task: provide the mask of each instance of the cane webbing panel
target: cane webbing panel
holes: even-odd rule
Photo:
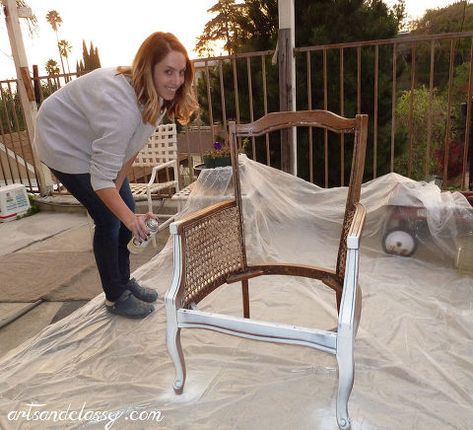
[[[341,237],[338,254],[337,261],[337,267],[336,269],[337,277],[342,287],[345,274],[346,263],[347,249],[347,239],[348,235],[355,213],[355,206],[351,205],[351,208],[347,208],[344,217],[344,221],[342,227]]]
[[[345,274],[347,249],[347,236],[355,214],[356,208],[356,204],[360,201],[361,191],[361,187],[363,179],[365,164],[365,159],[367,132],[367,115],[357,115],[357,119],[358,127],[354,129],[354,142],[349,187],[347,195],[347,200],[337,260],[337,276],[342,286]]]
[[[183,247],[183,261],[182,266],[184,271],[182,281],[184,285],[184,292],[180,306],[187,307],[192,303],[197,303],[218,287],[226,282],[226,278],[230,273],[242,271],[243,267],[240,221],[237,206],[231,206],[198,219],[184,228],[182,233]]]
[[[177,141],[176,124],[166,124],[164,125],[160,125],[149,139],[146,145],[138,154],[133,165],[137,167],[142,167],[153,166],[177,159]]]

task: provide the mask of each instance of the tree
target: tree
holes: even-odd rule
[[[404,20],[404,0],[399,1],[391,10],[380,0],[365,1],[361,0],[295,0],[295,11],[296,47],[395,37]],[[278,30],[277,0],[245,0],[237,10],[237,15],[234,19],[239,32],[232,40],[234,53],[275,49]],[[391,51],[380,49],[379,55],[378,116],[378,148],[377,159],[378,175],[389,171],[390,128],[391,122]],[[357,54],[355,49],[346,49],[344,53],[344,115],[353,117],[357,112],[356,94],[357,90]],[[373,118],[374,69],[374,49],[361,49],[362,85],[361,111]],[[339,51],[327,53],[327,85],[328,109],[340,113],[340,74]],[[323,108],[324,97],[322,51],[311,53],[312,69],[312,108]],[[241,122],[250,120],[247,71],[245,62],[237,59],[240,117]],[[279,110],[278,68],[267,61],[265,65],[269,112]],[[254,119],[263,115],[261,62],[258,58],[252,61],[252,80]],[[298,55],[296,59],[297,93],[297,105],[299,109],[307,109],[307,67],[304,56]],[[227,118],[236,118],[232,66],[229,60],[222,63]],[[210,89],[214,121],[222,120],[223,116],[218,102],[221,98],[220,92],[219,67],[210,67]],[[340,145],[334,142],[329,158],[329,185],[339,183],[341,154]],[[308,178],[308,136],[302,136],[298,141],[299,152],[298,171],[301,177]],[[324,184],[324,150],[323,145],[314,147],[314,161],[316,175],[315,182]],[[204,121],[208,120],[208,113],[204,108],[208,106],[206,81],[200,80],[198,84],[199,103],[203,106],[201,116]],[[372,147],[368,150],[366,177],[373,177],[371,160],[374,154]],[[277,136],[270,152],[271,158],[278,159],[278,148]],[[257,150],[256,159],[265,160],[265,149],[262,144]],[[204,35],[209,41],[218,35],[208,33],[204,30]],[[346,152],[345,160],[348,165],[351,155]],[[402,73],[402,64],[397,69]]]
[[[60,54],[60,55],[66,59],[66,62],[69,75],[70,73],[70,68],[68,59],[70,52],[71,54],[72,46],[67,40],[63,39],[58,42],[58,46]]]
[[[45,67],[45,69],[47,73],[50,77],[55,77],[60,74],[60,70],[56,61],[52,59],[50,59],[46,62]]]
[[[435,149],[433,154],[440,167],[441,174],[445,163],[444,159],[447,155],[448,161],[447,175],[449,179],[461,173],[465,140],[466,116],[462,108],[466,108],[467,101],[470,63],[470,50],[471,42],[470,38],[465,37],[441,43],[437,42],[433,43],[435,68],[433,78],[433,82],[436,92],[443,97],[443,109],[445,113],[445,117],[441,123],[444,128],[444,138],[441,144]],[[444,8],[430,9],[418,20],[411,22],[412,34],[418,35],[468,31],[473,30],[473,5],[469,5],[467,1],[458,1]],[[427,86],[430,78],[430,68],[431,44],[423,44],[418,47],[416,54],[416,82]],[[449,113],[447,103],[450,72],[450,55],[452,44],[454,49],[453,64],[453,83],[450,100],[451,106]],[[448,154],[445,153],[445,144],[448,145]],[[447,117],[450,127],[446,131]]]
[[[49,59],[45,64],[45,69],[48,75],[47,81],[41,80],[40,83],[40,99],[39,104],[53,93],[60,88],[60,84],[59,80],[60,70],[57,62],[53,59]]]
[[[473,5],[468,5],[466,1],[460,1],[443,8],[433,9],[428,9],[426,13],[421,18],[410,23],[411,29],[411,34],[415,35],[432,34],[440,34],[444,33],[468,31],[473,30]],[[450,58],[450,42],[435,43],[435,65],[436,71],[434,77],[434,86],[445,87],[447,83]],[[419,81],[425,84],[429,83],[430,57],[430,46],[426,44],[419,46],[417,50],[416,59]],[[470,39],[462,41],[454,41],[455,52],[454,63],[456,67],[469,60]]]
[[[49,59],[45,65],[45,69],[48,75],[48,79],[46,83],[41,82],[41,100],[43,100],[58,89],[60,88],[60,84],[59,80],[60,70],[57,62],[53,59]]]
[[[273,48],[276,46],[278,30],[278,0],[247,0],[242,7],[241,11],[242,15],[240,19],[240,30],[238,41],[238,52],[245,52],[258,51]]]
[[[203,34],[199,37],[195,49],[199,55],[213,55],[212,42],[220,41],[224,41],[224,48],[228,53],[232,54],[236,52],[236,45],[239,31],[241,14],[240,10],[241,6],[235,3],[235,0],[218,0],[217,3],[207,10],[208,13],[216,13],[217,15],[208,22],[205,26]]]
[[[10,88],[2,88],[0,90],[0,134],[10,133],[14,131],[20,131],[26,129],[25,121],[21,106],[20,97],[17,91],[13,92]]]
[[[411,178],[418,180],[426,179],[430,174],[440,174],[437,154],[443,147],[445,137],[446,103],[445,97],[436,90],[431,93],[426,87],[423,86],[419,89],[404,91],[397,101],[396,114],[398,126],[396,140],[401,143],[400,151],[395,160],[395,170],[399,173],[406,175],[409,173],[407,169],[409,154],[411,159]],[[430,149],[427,151],[429,116],[431,123]],[[430,154],[429,166],[426,163],[426,153]],[[409,151],[409,134],[411,141],[411,148]]]
[[[234,54],[238,52],[249,52],[254,50],[267,49],[269,43],[273,48],[277,38],[278,18],[277,0],[247,0],[236,5],[235,0],[220,0],[207,11],[218,14],[206,24],[202,35],[198,39],[195,49],[201,56],[213,55],[214,51],[212,46],[221,41],[225,50],[230,54]]]
[[[432,9],[428,9],[422,17],[410,23],[411,31],[414,34],[439,34],[444,33],[468,31],[473,29],[473,5],[468,5],[468,1],[462,0],[442,8]]]
[[[296,36],[296,46],[308,46],[392,38],[396,36],[404,18],[404,1],[399,1],[395,8],[389,9],[382,0],[322,0],[315,2],[308,0],[296,0],[296,10],[295,16]],[[379,48],[378,123],[378,142],[376,158],[377,174],[384,174],[390,170],[390,144],[392,75],[391,50]],[[361,49],[361,95],[360,112],[368,114],[370,121],[368,141],[373,141],[373,132],[374,105],[373,100],[375,78],[373,65],[375,56],[374,49]],[[351,117],[357,113],[357,66],[358,61],[356,49],[344,49],[344,115]],[[340,63],[338,50],[328,50],[326,59],[327,75],[327,105],[329,110],[341,113],[340,98]],[[313,75],[312,80],[312,108],[324,108],[324,100],[323,51],[311,54]],[[341,153],[336,136],[331,135],[331,151],[328,155],[329,173],[329,186],[339,182]],[[305,62],[300,61],[297,65],[297,83],[298,105],[301,109],[307,105],[306,71]],[[314,166],[323,166],[325,154],[323,138],[314,144]],[[365,176],[370,179],[374,176],[373,167],[374,148],[369,144],[367,151]],[[324,168],[318,168],[315,173],[315,182],[324,184]],[[299,160],[299,170],[305,175],[309,164],[309,160]],[[303,144],[299,153],[308,155],[308,150]],[[351,154],[345,152],[345,164],[349,163]],[[398,74],[402,73],[403,64],[398,64]],[[349,179],[346,175],[345,182]]]
[[[62,70],[64,74],[66,73],[63,60],[61,53],[58,35],[58,30],[59,26],[63,23],[62,19],[59,14],[56,10],[50,10],[46,15],[46,19],[51,26],[56,35],[57,43],[58,50],[62,67]]]
[[[56,10],[52,10],[47,12],[46,19],[51,26],[53,30],[57,33],[59,27],[62,23],[62,19],[59,14]]]
[[[325,44],[388,38],[395,36],[402,22],[403,17],[402,13],[404,1],[399,1],[397,7],[390,10],[382,0],[320,0],[316,2],[309,0],[295,0],[296,8],[295,18],[296,32],[296,46],[308,46]]]
[[[277,0],[248,0],[240,4],[233,17],[234,24],[239,30],[231,42],[235,53],[249,52],[257,50],[267,50],[275,47],[277,39],[278,21]],[[226,107],[226,114],[228,118],[236,118],[235,98],[232,75],[232,62],[226,61],[222,64],[224,80],[225,96],[227,100]],[[269,62],[267,65],[269,73],[267,77],[269,99],[269,110],[276,110],[279,104],[277,68],[272,67]],[[248,83],[246,79],[239,79],[239,100],[242,107],[239,117],[243,120],[250,120],[248,105]],[[219,72],[218,67],[210,67],[211,95],[213,100],[219,100]],[[208,106],[206,83],[200,79],[197,84],[199,97],[202,106]],[[204,32],[201,36],[201,40],[206,39],[209,43],[223,40],[220,34],[214,33],[208,34],[206,30],[212,20],[205,27]],[[263,104],[261,92],[257,92],[253,95],[256,108],[255,114],[260,115],[264,113],[262,109]],[[239,77],[246,76],[246,64],[237,61],[237,73]],[[255,88],[262,88],[261,73],[254,73],[252,79]],[[215,121],[223,121],[223,114],[220,106],[215,106],[213,112]],[[202,110],[202,118],[205,122],[209,121],[208,111]],[[220,1],[214,7],[219,6]]]
[[[97,47],[94,48],[92,41],[90,43],[90,49],[88,50],[84,39],[83,41],[83,57],[80,61],[76,63],[76,71],[78,76],[85,74],[97,68],[101,68],[101,64]]]

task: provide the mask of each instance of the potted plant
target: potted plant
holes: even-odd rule
[[[203,157],[203,161],[206,168],[211,168],[227,166],[231,165],[231,159],[230,150],[229,146],[217,141],[213,145],[213,149],[207,152]]]

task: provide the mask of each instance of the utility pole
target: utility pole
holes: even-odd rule
[[[36,116],[37,110],[33,88],[29,72],[27,59],[23,41],[19,19],[20,17],[25,18],[31,16],[31,9],[23,7],[18,8],[15,0],[3,0],[6,22],[12,53],[16,68],[18,87],[23,112],[26,124],[28,138],[32,149],[33,163],[41,195],[48,195],[52,193],[52,189],[53,181],[49,170],[45,165],[40,162],[37,150],[33,143]]]
[[[280,111],[296,111],[296,79],[294,49],[295,47],[295,25],[294,0],[278,0],[279,29],[278,32],[278,53],[279,75],[280,101]],[[297,133],[295,127],[290,130],[283,130],[281,133],[282,144],[281,163],[281,169],[296,176],[297,174]]]

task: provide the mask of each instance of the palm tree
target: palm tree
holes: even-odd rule
[[[68,60],[68,56],[72,49],[72,45],[66,40],[63,39],[58,42],[58,46],[59,50],[61,56],[65,58],[68,70],[68,74],[70,74],[70,68]]]
[[[41,86],[42,98],[43,100],[58,89],[60,87],[59,78],[60,70],[57,62],[53,59],[49,59],[45,64],[45,69],[48,75],[47,84],[42,83]]]
[[[58,31],[59,26],[62,24],[62,19],[59,14],[56,10],[50,10],[46,15],[46,19],[51,26],[56,35],[57,42],[58,46],[58,50],[60,55],[60,59],[62,67],[63,72],[65,75],[65,70],[63,61],[61,53],[59,46]]]
[[[60,70],[56,61],[52,59],[49,59],[45,64],[45,69],[49,76],[53,77],[59,74],[60,72]]]

